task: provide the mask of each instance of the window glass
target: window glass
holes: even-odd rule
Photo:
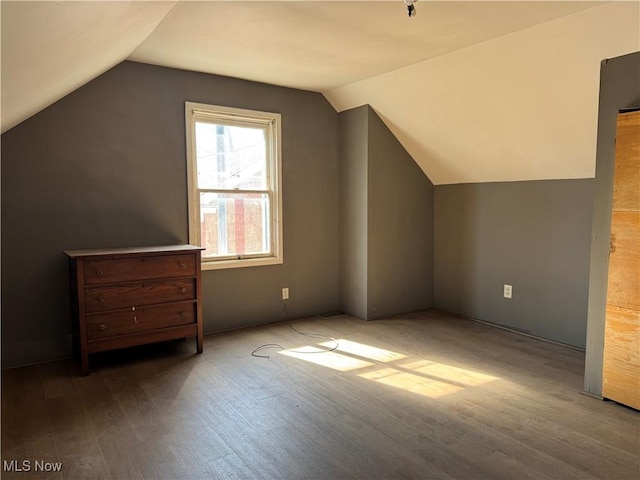
[[[207,122],[196,122],[195,130],[196,134],[198,173],[198,187],[209,189],[267,189],[266,177],[267,173],[267,145],[264,128],[244,127],[216,124]]]

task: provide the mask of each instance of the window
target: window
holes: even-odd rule
[[[282,263],[282,225],[280,175],[281,166],[280,143],[280,115],[276,114],[186,102],[186,116],[189,206],[189,227],[190,243],[204,247],[202,262],[202,269],[228,268]]]

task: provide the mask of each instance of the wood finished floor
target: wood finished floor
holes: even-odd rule
[[[264,349],[270,359],[251,357],[251,351],[260,344],[279,343],[293,349],[327,341],[299,335],[285,323],[205,337],[204,354],[196,355],[193,340],[93,356],[91,376],[79,377],[74,363],[66,361],[4,371],[2,375],[2,461],[30,459],[31,472],[3,472],[2,478],[219,479],[488,479],[636,480],[640,474],[640,414],[611,402],[603,402],[578,394],[583,382],[584,353],[437,312],[423,312],[367,323],[348,317],[327,319],[313,318],[290,322],[300,331],[320,333],[341,339],[335,352],[290,356]],[[34,472],[35,461],[62,462],[62,472]]]

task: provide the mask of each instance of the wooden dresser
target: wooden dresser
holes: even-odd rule
[[[70,270],[71,307],[75,354],[79,357],[82,376],[89,373],[88,354],[138,345],[183,338],[196,338],[197,353],[203,353],[203,337],[201,289],[201,247],[186,245],[90,250],[69,250],[64,252],[69,258]]]

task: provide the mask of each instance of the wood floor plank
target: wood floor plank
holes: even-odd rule
[[[517,410],[502,406],[497,407],[470,401],[462,415],[480,419],[490,428],[494,428],[504,432],[510,437],[523,443],[533,450],[538,450],[554,458],[560,464],[576,466],[581,472],[580,477],[584,478],[588,475],[605,480],[613,477],[622,479],[633,478],[637,469],[633,463],[629,464],[620,459],[605,458],[599,450],[582,450],[567,442],[563,437],[564,430],[558,422],[545,422],[538,418],[529,414],[524,410]]]
[[[241,480],[246,479],[259,478],[259,475],[251,470],[248,465],[244,462],[236,454],[231,454],[214,460],[201,466],[197,471],[193,472],[190,478],[208,480],[213,478],[221,480]]]
[[[2,460],[40,459],[64,464],[61,470],[37,478],[174,479],[434,479],[637,480],[640,476],[640,420],[639,413],[611,402],[598,401],[581,395],[584,352],[435,311],[426,311],[366,323],[345,315],[337,318],[312,317],[205,337],[204,354],[195,356],[190,342],[175,342],[95,355],[89,377],[78,377],[74,363],[67,361],[4,371],[2,379]],[[259,351],[270,358],[251,356],[257,346],[275,342],[294,352],[277,348]],[[3,472],[2,478],[29,478],[24,472]],[[332,352],[299,353],[313,348]]]
[[[78,401],[76,396],[58,396],[47,400],[47,407],[53,428],[55,443],[59,460],[63,465],[63,474],[65,478],[94,478],[98,479],[109,478],[107,474],[107,465],[92,430],[87,413]]]
[[[323,395],[324,387],[322,383],[315,386],[307,383],[298,385],[295,392],[300,408],[296,410],[301,417],[295,424],[308,423],[310,428],[318,431],[332,449],[329,454],[340,459],[342,463],[350,466],[350,471],[359,471],[363,478],[401,478],[406,476],[406,472],[412,472],[410,478],[420,477],[424,478],[445,479],[454,478],[435,464],[404,448],[375,423],[367,423],[356,415],[351,413],[352,409],[347,406],[333,402]]]
[[[152,453],[161,455],[165,452],[163,446],[153,443],[145,444],[127,424],[119,429],[111,429],[103,433],[99,433],[96,437],[107,466],[109,478],[123,478],[138,479],[149,478],[157,474],[156,466]]]
[[[112,430],[120,430],[128,425],[126,416],[120,407],[114,394],[101,374],[97,373],[96,374],[84,377],[77,377],[73,378],[78,396],[86,412],[88,412],[88,417],[92,430],[93,434],[105,434]]]
[[[3,388],[2,395],[7,397],[6,403],[7,407],[3,408],[2,424],[3,436],[2,450],[3,472],[2,478],[20,478],[34,473],[37,467],[36,462],[52,463],[59,462],[59,453],[57,449],[52,424],[48,410],[43,379],[43,366],[35,365],[20,369],[10,370],[3,373]],[[4,461],[16,461],[26,472],[6,471],[4,467]],[[39,472],[43,478],[52,479],[58,479],[63,478],[61,472],[44,472]],[[3,442],[8,436],[8,444]]]

